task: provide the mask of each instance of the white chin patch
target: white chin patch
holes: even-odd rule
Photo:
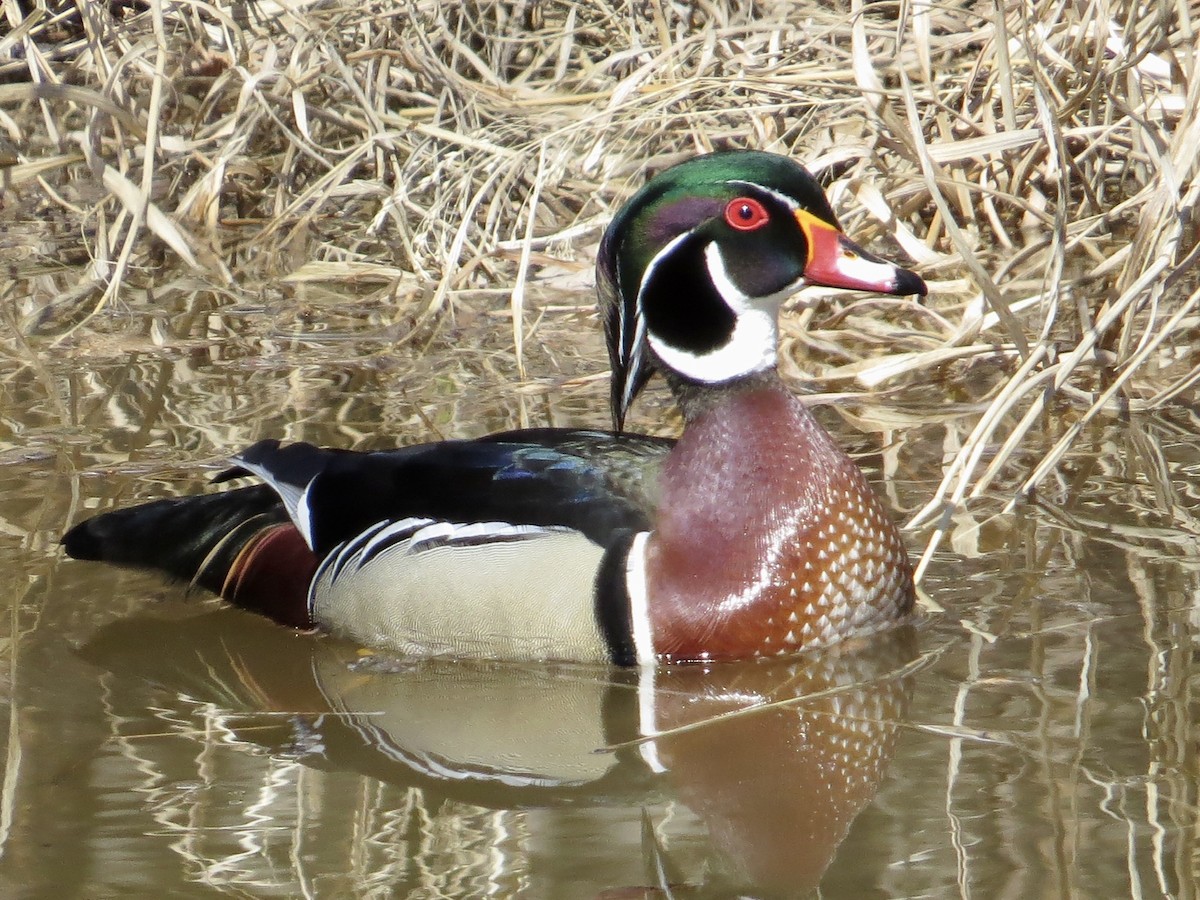
[[[707,353],[696,354],[664,343],[651,332],[648,336],[649,344],[664,364],[689,379],[705,383],[716,383],[763,371],[776,364],[778,336],[776,320],[780,304],[803,285],[803,278],[775,294],[759,298],[750,298],[740,292],[729,278],[719,247],[713,242],[705,248],[705,260],[711,281],[736,317],[732,336],[721,347]]]

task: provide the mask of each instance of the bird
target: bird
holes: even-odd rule
[[[847,237],[819,183],[801,164],[780,154],[743,150],[696,155],[656,173],[621,207],[600,239],[596,268],[598,304],[611,362],[611,429],[531,428],[362,453],[265,439],[236,454],[214,483],[253,478],[252,484],[103,512],[74,526],[61,539],[68,557],[161,571],[292,628],[329,632],[365,647],[409,657],[600,663],[642,667],[780,656],[882,631],[911,617],[916,597],[912,569],[898,527],[860,469],[777,374],[778,315],[785,300],[809,285],[918,297],[928,293],[921,276],[870,253]],[[634,400],[655,373],[662,375],[683,418],[678,439],[630,433],[623,425]]]

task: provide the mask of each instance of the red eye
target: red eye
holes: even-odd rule
[[[724,215],[726,222],[735,229],[742,231],[751,231],[760,228],[768,223],[770,217],[764,206],[756,199],[749,197],[739,197],[729,202],[726,207]]]

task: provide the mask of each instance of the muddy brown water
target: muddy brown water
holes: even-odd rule
[[[0,421],[0,579],[8,605],[3,620],[4,775],[0,820],[0,895],[8,897],[506,897],[563,898],[784,896],[863,897],[1189,897],[1197,895],[1197,770],[1193,654],[1197,625],[1197,423],[1186,410],[1096,426],[1039,502],[1006,516],[956,520],[953,538],[933,561],[923,586],[945,610],[881,641],[769,665],[674,669],[650,675],[580,667],[429,664],[383,660],[331,639],[291,633],[148,576],[64,560],[56,544],[63,529],[92,510],[198,488],[226,454],[259,437],[278,436],[367,448],[528,424],[606,424],[603,352],[588,310],[546,312],[528,349],[528,379],[520,382],[507,349],[510,324],[486,296],[419,340],[387,350],[405,326],[381,307],[309,316],[222,299],[151,316],[114,312],[101,327],[5,353]],[[823,418],[862,459],[893,505],[911,512],[929,496],[953,437],[940,419],[893,435],[889,453],[826,410]],[[637,740],[647,708],[670,733],[651,742]],[[658,420],[662,397],[641,406],[641,424]]]

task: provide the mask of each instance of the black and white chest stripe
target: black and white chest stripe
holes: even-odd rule
[[[596,620],[614,663],[624,666],[655,664],[655,659],[647,599],[644,557],[645,546],[651,532],[625,532],[608,547],[597,575],[595,587]]]

